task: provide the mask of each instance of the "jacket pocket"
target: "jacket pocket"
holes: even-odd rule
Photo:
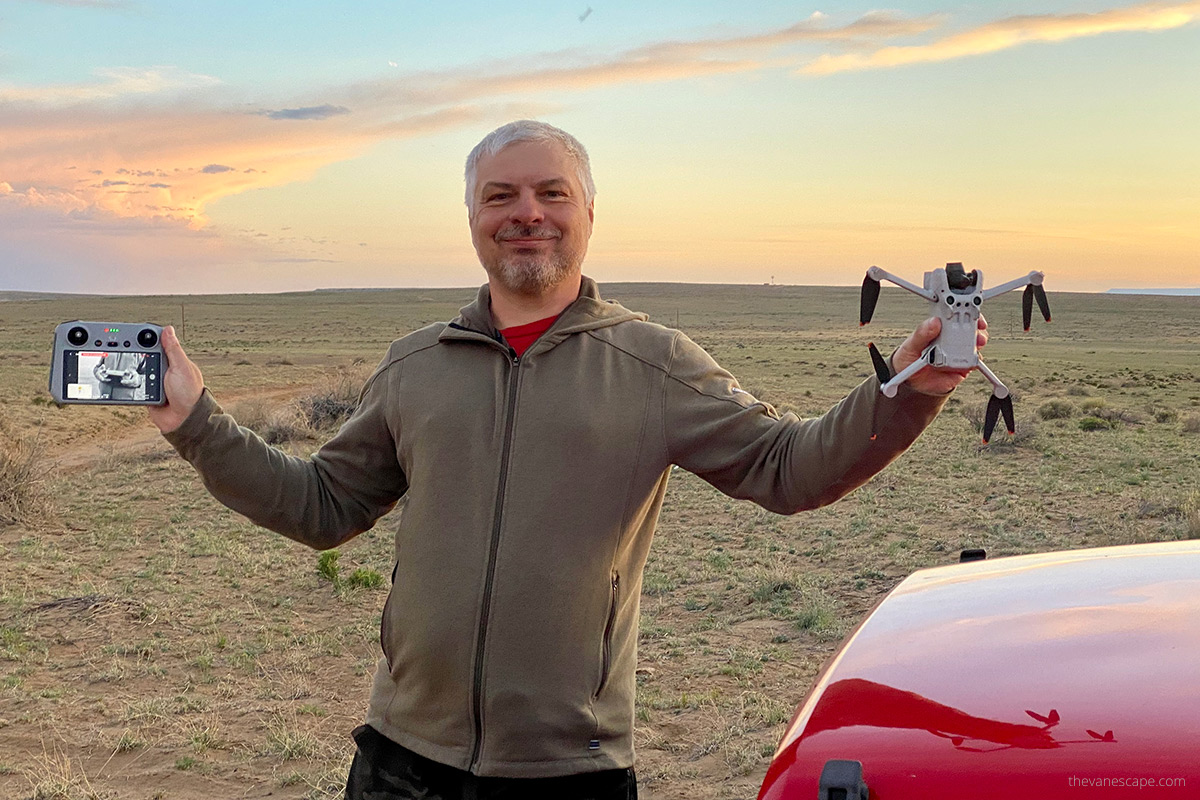
[[[592,699],[598,698],[602,692],[608,680],[611,668],[611,649],[613,632],[616,618],[619,598],[619,573],[613,572],[611,582],[610,606],[603,633],[600,678]]]
[[[389,610],[392,604],[394,593],[394,585],[398,566],[398,562],[394,565],[391,581],[393,585],[390,589],[381,614],[380,631],[380,644],[389,672],[393,671],[394,667],[393,658],[389,644],[391,626]]]

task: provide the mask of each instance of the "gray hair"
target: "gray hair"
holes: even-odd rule
[[[596,192],[590,169],[590,162],[586,149],[575,137],[557,127],[535,120],[519,120],[504,125],[485,136],[468,155],[465,167],[465,202],[470,212],[474,213],[474,194],[476,187],[478,161],[484,156],[494,155],[511,145],[523,142],[555,142],[561,145],[575,164],[578,178],[583,189],[585,206],[592,202]]]

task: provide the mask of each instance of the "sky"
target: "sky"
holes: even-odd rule
[[[1050,291],[1200,286],[1200,1],[1030,0],[985,3],[907,0],[885,7],[860,2],[635,2],[624,0],[433,3],[398,0],[349,3],[147,0],[0,0],[0,290],[124,293],[274,292],[340,287],[474,286],[486,279],[470,244],[463,195],[464,156],[487,132],[512,119],[539,118],[571,132],[587,146],[597,187],[594,230],[584,271],[598,280],[853,285],[873,263],[920,284],[922,272],[955,260],[982,271],[989,286],[1040,269]]]

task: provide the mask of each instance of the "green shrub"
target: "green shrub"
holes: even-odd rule
[[[377,570],[366,568],[357,568],[349,577],[345,582],[347,586],[358,588],[368,588],[372,589],[381,587],[384,581],[383,577]]]
[[[1079,420],[1078,427],[1084,431],[1110,430],[1115,426],[1112,421],[1093,416],[1088,416]]]
[[[325,551],[321,553],[318,559],[317,570],[318,574],[328,580],[336,586],[339,584],[339,572],[338,561],[340,557],[340,552],[335,549]]]
[[[1068,401],[1062,400],[1051,400],[1042,404],[1038,409],[1038,414],[1043,420],[1062,419],[1070,418],[1074,416],[1076,412],[1075,406]]]

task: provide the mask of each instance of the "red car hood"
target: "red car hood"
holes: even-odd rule
[[[997,559],[918,571],[897,586],[844,643],[797,712],[775,756],[759,796],[761,800],[818,798],[818,778],[827,759],[861,761],[872,800],[924,800],[941,797],[1004,798],[1059,797],[1200,797],[1200,541],[1103,548]]]

